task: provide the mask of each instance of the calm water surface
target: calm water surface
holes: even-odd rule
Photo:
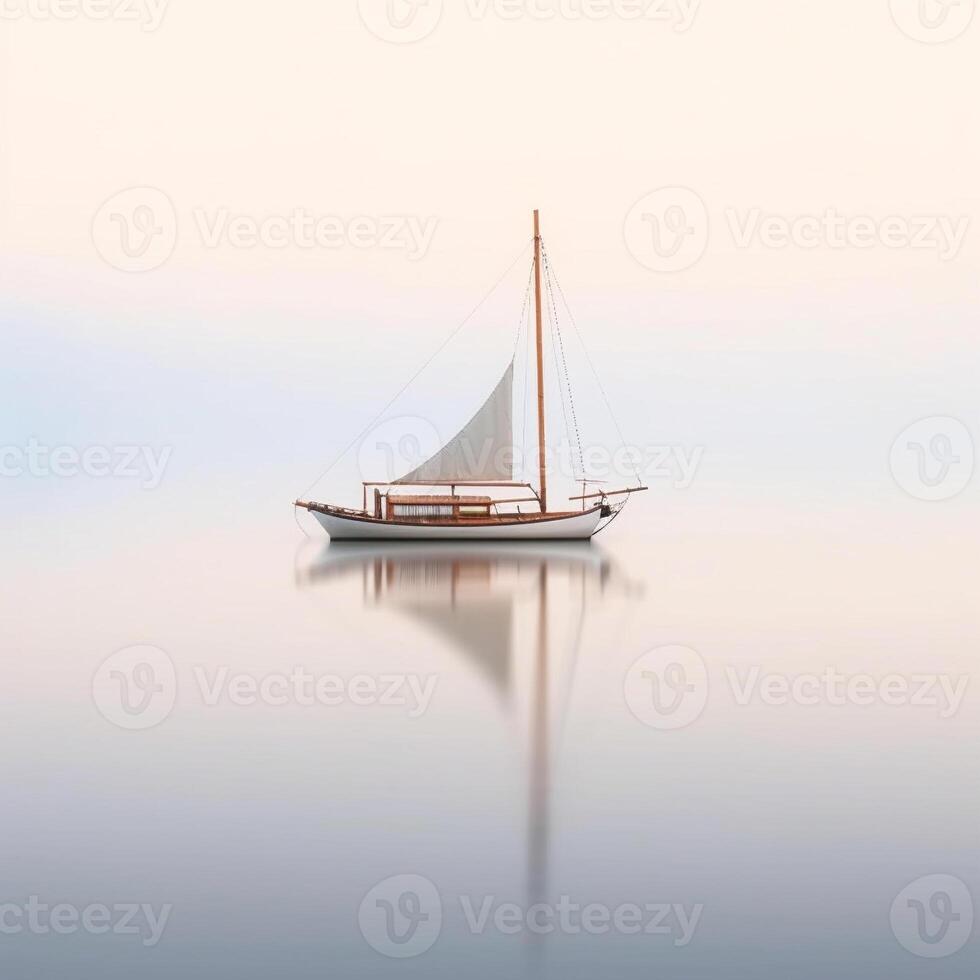
[[[108,510],[39,531],[43,542],[60,538],[57,568],[25,544],[16,552],[18,601],[9,605],[4,899],[86,907],[132,903],[169,910],[161,936],[141,917],[143,934],[10,934],[0,942],[10,977],[596,977],[963,977],[976,975],[976,945],[935,960],[910,954],[893,931],[891,907],[907,884],[929,875],[955,876],[977,894],[976,692],[968,687],[957,706],[835,702],[817,686],[798,701],[761,686],[770,675],[918,675],[972,676],[977,638],[960,545],[928,523],[895,540],[887,517],[833,509],[776,521],[748,508],[702,511],[694,497],[681,504],[638,503],[593,546],[327,546],[320,536],[303,537],[276,501],[249,527],[233,499],[224,512],[121,524]],[[939,935],[944,906],[923,927]]]

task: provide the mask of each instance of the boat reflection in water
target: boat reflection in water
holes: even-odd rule
[[[300,586],[323,586],[359,578],[365,606],[389,608],[412,618],[449,644],[453,651],[483,677],[505,704],[527,706],[515,713],[528,740],[527,853],[526,889],[528,906],[549,900],[549,842],[552,818],[551,773],[560,756],[562,733],[568,714],[588,620],[611,598],[627,599],[638,592],[593,545],[573,543],[537,544],[376,544],[338,543],[327,546],[300,576]]]

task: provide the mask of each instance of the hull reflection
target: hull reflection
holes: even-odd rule
[[[561,735],[570,702],[587,613],[613,594],[628,597],[636,592],[604,553],[591,545],[575,543],[531,544],[499,543],[475,547],[462,543],[430,544],[383,544],[342,542],[329,544],[298,577],[300,587],[327,587],[342,581],[359,580],[364,606],[390,608],[409,617],[439,637],[478,672],[508,706],[515,700],[515,677],[530,677],[531,690],[519,700],[529,707],[525,725],[528,760],[526,893],[529,906],[549,899],[549,861],[552,820],[552,772],[561,748]],[[517,611],[523,607],[532,625],[522,630],[519,626]],[[524,653],[531,671],[515,671],[515,659]]]

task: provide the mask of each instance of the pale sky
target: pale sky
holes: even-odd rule
[[[257,405],[292,390],[311,398],[282,408],[282,419],[330,415],[329,446],[310,446],[311,472],[375,413],[456,326],[527,244],[534,206],[572,308],[635,442],[677,439],[730,450],[750,436],[769,461],[834,436],[827,452],[847,452],[846,433],[872,426],[852,449],[860,457],[924,414],[970,415],[978,358],[976,327],[980,138],[975,111],[980,22],[940,45],[910,36],[903,0],[656,3],[642,20],[625,19],[618,4],[450,2],[392,8],[427,35],[407,45],[372,34],[387,9],[381,0],[293,1],[283,6],[228,0],[137,7],[142,21],[53,20],[7,0],[24,18],[0,21],[4,81],[0,242],[8,281],[5,301],[34,345],[95,342],[198,379],[226,371]],[[523,261],[400,409],[463,421],[500,374],[512,347],[527,271]],[[135,186],[171,208],[175,236],[158,268],[134,274],[111,266],[97,246],[119,245],[119,194]],[[656,271],[643,264],[653,220],[670,220],[649,197],[662,188],[680,188],[705,209],[700,258],[678,270]],[[289,223],[297,212],[333,228],[330,246],[303,247]],[[254,232],[271,219],[283,246],[236,247],[235,219]],[[60,395],[52,390],[36,398],[50,407]],[[376,247],[390,231],[395,247]]]

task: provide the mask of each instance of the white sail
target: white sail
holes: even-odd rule
[[[514,451],[513,442],[513,360],[498,384],[482,407],[454,438],[422,465],[399,479],[395,483],[434,483],[454,481],[467,482],[509,482],[513,480]]]

